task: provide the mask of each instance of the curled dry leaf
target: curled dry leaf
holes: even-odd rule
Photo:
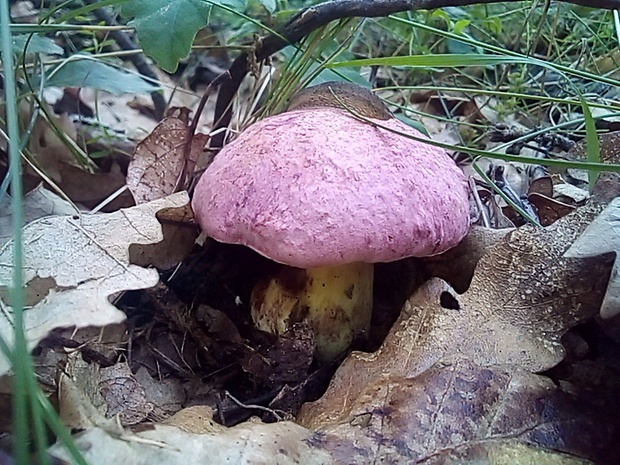
[[[548,196],[537,193],[533,193],[528,196],[529,201],[535,207],[538,214],[541,225],[548,226],[552,224],[560,218],[568,214],[576,209],[575,206],[559,201]]]
[[[117,420],[106,417],[106,408],[105,401],[98,386],[100,381],[100,367],[94,363],[86,363],[78,351],[68,355],[63,371],[60,374],[58,382],[58,410],[64,425],[69,428],[79,430],[91,427],[100,427],[108,431],[119,434],[123,431]],[[55,367],[55,376],[59,368]]]
[[[569,328],[597,313],[611,268],[611,263],[592,259],[568,259],[563,257],[564,252],[603,207],[591,204],[560,220],[547,229],[525,226],[511,233],[489,249],[479,262],[470,287],[464,295],[458,295],[444,280],[432,279],[420,288],[406,303],[399,318],[381,348],[373,354],[353,352],[337,372],[326,394],[319,401],[305,405],[300,414],[302,424],[314,425],[340,421],[349,415],[351,406],[364,388],[378,377],[393,374],[405,377],[415,377],[446,356],[459,354],[482,366],[509,364],[535,372],[548,369],[560,362],[564,354],[559,339]]]
[[[194,167],[210,136],[203,134],[195,134],[191,141],[191,146],[186,159],[185,154],[185,147],[191,134],[186,115],[182,112],[180,117],[172,116],[166,118],[159,123],[152,133],[137,145],[133,158],[128,168],[127,183],[136,203],[139,204],[167,196],[183,188],[183,178],[194,171]]]
[[[182,386],[176,380],[168,379],[154,381],[143,367],[137,373],[133,374],[124,359],[109,367],[101,368],[96,362],[85,363],[79,352],[73,352],[69,357],[60,376],[58,395],[59,412],[65,425],[73,429],[85,429],[89,427],[99,427],[118,432],[121,426],[135,425],[145,421],[158,421],[169,417],[170,413],[164,410],[176,402],[175,411],[180,410],[180,400],[186,401]]]
[[[67,327],[103,326],[125,320],[125,314],[110,303],[109,296],[122,291],[152,287],[158,282],[159,277],[156,269],[146,269],[129,263],[129,244],[148,244],[161,241],[163,237],[160,224],[155,217],[156,212],[167,207],[182,207],[188,203],[187,193],[180,193],[170,197],[110,214],[74,216],[60,216],[45,218],[32,222],[23,229],[23,263],[25,288],[25,297],[28,307],[24,314],[26,334],[30,348],[34,346],[54,328]],[[0,333],[7,342],[12,340],[12,320],[7,292],[12,284],[13,264],[13,241],[8,241],[0,250],[0,304],[7,309],[0,316]],[[8,360],[0,355],[0,374],[4,374],[9,368]]]
[[[134,425],[142,422],[154,414],[155,406],[148,398],[144,388],[136,378],[125,361],[119,361],[115,365],[100,369],[98,374],[99,378],[96,388],[100,392],[104,399],[106,407],[106,417],[113,417],[118,416],[120,422],[123,426],[130,425]]]

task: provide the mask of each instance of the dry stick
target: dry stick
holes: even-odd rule
[[[231,103],[243,79],[248,72],[250,63],[257,63],[262,61],[289,45],[297,42],[315,30],[335,20],[354,17],[381,17],[401,12],[422,9],[434,9],[442,7],[476,4],[496,3],[501,0],[334,0],[304,9],[296,14],[275,34],[270,34],[257,41],[251,52],[246,51],[237,57],[227,71],[216,78],[217,84],[221,86],[219,91],[215,110],[213,130],[228,126],[232,116]],[[568,3],[596,8],[611,9],[620,9],[620,0],[561,0]],[[211,139],[211,148],[221,148],[224,142],[225,132],[220,132]]]
[[[210,83],[203,94],[194,114],[183,149],[183,167],[175,187],[175,192],[190,187],[185,183],[189,175],[188,171],[193,139],[202,113],[210,96],[220,84],[220,78],[227,73],[223,73]]]

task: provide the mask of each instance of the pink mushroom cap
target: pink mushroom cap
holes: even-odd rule
[[[355,262],[389,262],[411,256],[428,256],[438,254],[455,246],[466,234],[469,228],[468,188],[465,176],[443,149],[414,140],[359,120],[345,110],[331,107],[317,107],[290,111],[266,118],[250,126],[235,140],[221,150],[197,184],[192,203],[196,218],[205,233],[218,241],[244,245],[277,262],[300,268],[331,266]],[[425,136],[395,118],[375,121],[378,125],[421,138]]]

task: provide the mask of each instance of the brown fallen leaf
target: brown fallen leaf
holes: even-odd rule
[[[111,367],[101,368],[99,371],[99,381],[96,387],[102,395],[106,405],[106,415],[108,418],[118,416],[120,423],[124,426],[138,424],[155,414],[157,417],[154,404],[148,399],[144,388],[138,381],[127,365],[126,361],[120,361]]]
[[[548,197],[553,197],[553,182],[552,177],[547,174],[546,175],[542,175],[532,181],[529,187],[527,194],[529,196],[536,194]]]
[[[576,209],[576,207],[552,198],[549,196],[537,193],[533,193],[528,196],[530,203],[534,205],[538,213],[541,225],[548,226],[562,217],[565,216]]]
[[[510,232],[515,228],[496,229],[473,225],[463,240],[455,247],[442,254],[422,259],[429,276],[438,277],[450,283],[457,292],[462,293],[466,291],[470,284],[479,260],[491,246],[499,242]]]
[[[164,241],[152,244],[132,244],[129,249],[131,262],[143,266],[153,265],[160,270],[166,270],[175,266],[185,258],[194,246],[195,241],[199,234],[199,230],[193,221],[193,212],[189,204],[181,208],[168,208],[158,211],[156,216],[162,227]]]
[[[207,463],[211,465],[237,464],[322,465],[363,465],[381,463],[400,465],[422,464],[431,465],[474,463],[488,464],[613,465],[620,459],[620,452],[615,445],[616,431],[607,426],[616,412],[576,402],[558,388],[547,378],[516,368],[483,368],[466,359],[453,358],[435,365],[417,377],[407,378],[393,374],[380,376],[361,388],[361,394],[351,401],[350,414],[337,423],[320,425],[313,431],[287,421],[270,424],[250,421],[231,428],[216,427],[209,410],[179,413],[177,419],[169,419],[166,423],[179,424],[179,429],[161,424],[132,436],[126,433],[122,438],[104,428],[90,428],[75,438],[75,443],[90,464],[129,463],[140,465]],[[52,455],[67,458],[67,452],[59,445],[52,447]]]
[[[382,463],[405,464],[423,463],[429,465],[465,463],[560,464],[592,463],[607,464],[617,463],[620,454],[615,445],[615,432],[611,426],[614,413],[577,402],[557,388],[551,380],[517,368],[483,368],[466,359],[454,358],[435,365],[417,377],[408,378],[393,374],[380,375],[362,388],[360,395],[350,400],[349,414],[337,423],[313,425],[319,435],[314,444],[329,452],[334,463],[361,464]]]
[[[188,433],[204,434],[221,432],[227,429],[213,420],[213,412],[208,406],[202,405],[195,405],[197,406],[188,407],[179,411],[175,414],[161,423],[165,425],[175,426]]]
[[[490,248],[480,260],[470,287],[466,293],[459,295],[444,281],[434,278],[422,286],[406,303],[399,318],[381,348],[375,353],[353,352],[338,370],[326,394],[317,402],[305,404],[298,419],[307,426],[340,421],[349,415],[351,406],[365,387],[379,377],[393,374],[404,377],[417,376],[445,357],[456,354],[469,358],[481,366],[512,365],[536,372],[551,368],[562,360],[564,353],[559,339],[567,330],[597,313],[604,293],[611,268],[611,262],[591,259],[567,259],[562,255],[603,207],[593,203],[563,218],[548,228],[525,226],[509,234],[501,241]]]
[[[93,208],[125,186],[126,178],[122,171],[121,167],[114,161],[108,171],[92,173],[85,171],[80,168],[68,165],[62,165],[62,182],[59,183],[59,188],[73,201],[88,208]],[[121,208],[126,208],[134,205],[133,200],[128,192],[124,192],[116,198],[105,207],[105,211],[115,211]]]
[[[337,465],[330,459],[328,454],[312,443],[313,433],[306,429],[291,422],[281,422],[273,424],[265,424],[249,421],[215,434],[200,434],[188,433],[177,427],[165,425],[154,425],[153,429],[120,438],[101,428],[92,428],[74,438],[75,445],[90,465],[128,464],[137,465],[181,465],[196,464],[223,465],[227,464],[244,465],[292,465],[296,464],[311,465]],[[69,453],[60,445],[50,448],[50,453],[54,456],[70,460]]]
[[[127,184],[134,197],[135,202],[139,204],[167,196],[185,187],[183,180],[187,181],[187,176],[192,173],[199,157],[209,139],[208,134],[195,134],[191,141],[191,148],[185,160],[185,145],[191,135],[187,115],[188,109],[180,111],[180,116],[170,116],[161,121],[149,136],[139,143],[136,148],[128,169]]]
[[[39,168],[48,176],[57,183],[61,182],[64,176],[63,170],[69,166],[76,167],[81,166],[69,147],[69,144],[77,144],[78,139],[76,127],[67,114],[55,116],[52,110],[47,104],[43,103],[48,120],[41,115],[37,118],[32,129],[32,133],[28,140],[28,148],[33,155]],[[33,113],[33,109],[25,98],[20,104],[20,119],[24,127],[28,126]],[[29,166],[28,171],[32,170]]]
[[[80,375],[75,377],[65,373],[60,373],[58,384],[58,413],[66,427],[77,430],[82,430],[92,427],[98,427],[117,435],[122,434],[122,428],[117,421],[106,417],[101,396],[97,388],[99,370],[96,364],[86,364],[80,357],[79,361],[72,361],[71,369]]]
[[[183,386],[183,381],[175,378],[163,378],[151,376],[145,367],[140,367],[135,374],[135,378],[140,384],[145,391],[147,400],[155,406],[154,410],[158,413],[158,417],[150,416],[149,419],[168,417],[173,414],[179,411],[187,401],[187,394]]]
[[[110,303],[109,296],[122,291],[152,287],[159,281],[159,275],[155,269],[148,269],[129,263],[129,245],[133,243],[149,244],[163,240],[161,226],[155,216],[156,212],[167,207],[182,207],[189,202],[187,193],[180,193],[170,197],[110,214],[48,217],[34,221],[23,229],[23,263],[26,300],[30,306],[24,313],[26,335],[31,349],[54,328],[67,327],[103,326],[124,321],[126,315]],[[5,310],[0,315],[0,333],[10,345],[13,331],[11,310],[7,291],[12,284],[13,262],[13,240],[0,247],[0,299]],[[9,368],[8,360],[0,354],[0,374],[4,374]]]
[[[615,263],[603,302],[600,309],[601,318],[611,318],[620,314],[620,283],[618,250],[620,250],[620,198],[615,198],[586,229],[565,254],[565,257],[578,258],[595,257],[609,253],[615,253],[616,257]]]
[[[74,202],[89,208],[95,207],[125,185],[125,175],[120,165],[110,157],[109,164],[102,163],[99,168],[85,153],[85,134],[66,113],[56,117],[52,111],[44,102],[45,114],[38,117],[33,127],[28,147],[33,156],[38,169],[28,164],[25,172],[28,176],[27,185],[41,182],[40,170],[60,188],[64,194]],[[130,195],[126,193],[119,196],[106,207],[108,211],[134,205]],[[28,126],[33,111],[24,99],[20,107],[20,116],[24,126]]]

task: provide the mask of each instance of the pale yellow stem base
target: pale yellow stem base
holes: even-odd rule
[[[345,351],[355,338],[366,337],[369,330],[372,310],[374,265],[366,263],[354,263],[340,266],[305,269],[287,267],[269,281],[260,282],[253,291],[251,306],[252,318],[259,329],[276,334],[282,334],[297,322],[307,321],[313,330],[317,346],[316,356],[321,361],[332,360]]]

